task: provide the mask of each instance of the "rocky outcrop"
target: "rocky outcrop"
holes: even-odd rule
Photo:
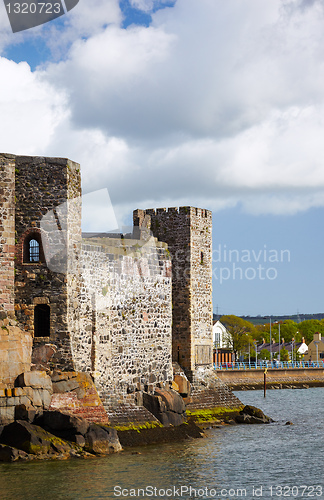
[[[121,451],[122,449],[116,430],[108,427],[91,424],[84,419],[70,414],[57,411],[45,411],[42,416],[37,417],[34,423],[22,420],[18,420],[0,428],[0,461],[9,461],[24,460],[36,458],[65,458],[92,455],[105,455]]]
[[[30,455],[29,455],[23,451],[18,449],[17,448],[2,444],[0,444],[0,462],[14,462],[20,460],[26,460],[30,459]]]
[[[261,410],[253,406],[247,405],[246,405],[235,418],[235,422],[241,424],[268,424],[272,422],[274,421],[269,417],[264,414]]]
[[[22,417],[20,412],[31,412],[27,420],[32,421],[36,414],[42,413],[43,410],[49,408],[53,391],[50,377],[43,371],[22,372],[14,381],[14,387],[7,387],[4,389],[0,389],[0,424],[7,424]]]
[[[156,388],[154,394],[143,393],[143,405],[165,426],[171,425],[176,426],[180,425],[186,421],[186,411],[185,404],[181,396],[175,391],[171,389],[167,390],[167,389]]]
[[[16,448],[23,451],[28,454],[45,456],[44,455],[70,454],[71,451],[77,451],[77,449],[70,444],[51,434],[38,426],[22,420],[18,420],[4,427],[0,439],[3,444]]]
[[[102,426],[89,422],[85,419],[66,412],[54,411],[46,411],[36,422],[49,432],[67,441],[75,443],[83,448],[88,452],[94,454],[108,454],[118,452],[122,449],[118,439],[117,433],[114,429],[107,426]]]

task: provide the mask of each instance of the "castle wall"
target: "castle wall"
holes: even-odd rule
[[[73,271],[81,243],[81,217],[78,197],[76,203],[72,199],[81,195],[81,186],[79,165],[68,160],[59,158],[25,157],[16,156],[15,160],[16,182],[16,214],[15,219],[16,231],[15,306],[17,320],[25,329],[34,335],[34,315],[36,306],[42,304],[50,307],[50,337],[36,337],[33,342],[38,344],[50,341],[56,345],[58,349],[55,355],[55,364],[64,369],[73,369],[69,332],[71,328],[77,327],[76,313],[71,312],[73,308],[77,311],[76,302],[78,283],[78,273]],[[26,262],[24,258],[26,240],[32,237],[41,239],[43,254],[40,262]]]
[[[134,222],[140,237],[145,239],[146,235],[150,231],[159,239],[166,242],[171,255],[172,263],[173,329],[173,360],[179,363],[187,372],[190,376],[198,366],[212,365],[212,290],[211,286],[212,272],[212,215],[210,211],[192,207],[181,207],[179,208],[139,210],[134,211]]]
[[[190,242],[191,254],[191,308],[190,312],[191,316],[192,332],[195,344],[194,361],[195,365],[203,365],[212,363],[213,345],[213,337],[212,333],[213,319],[212,290],[212,212],[207,210],[198,208],[191,208],[191,238]]]
[[[145,390],[151,393],[157,384],[162,385],[172,380],[171,331],[172,312],[171,299],[171,264],[165,245],[152,238],[149,242],[141,242],[134,240],[117,239],[84,240],[82,251],[82,275],[83,283],[79,299],[81,306],[80,330],[74,333],[72,341],[74,362],[77,370],[91,373],[101,396],[107,409],[124,402],[136,402],[137,391]]]
[[[14,314],[14,269],[15,235],[15,202],[14,198],[15,192],[15,164],[14,155],[0,154],[0,314]]]

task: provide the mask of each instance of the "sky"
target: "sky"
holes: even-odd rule
[[[111,201],[119,227],[131,224],[133,209],[182,206],[196,206],[213,210],[213,309],[220,314],[269,315],[323,312],[323,286],[324,142],[323,138],[324,110],[324,4],[321,0],[123,0],[81,0],[68,14],[41,26],[12,34],[4,4],[0,6],[0,151],[16,154],[67,157],[81,164],[83,193],[90,196],[84,230],[111,230],[105,210],[98,210],[93,192],[108,192],[102,199]]]

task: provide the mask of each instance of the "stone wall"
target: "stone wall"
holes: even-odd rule
[[[78,287],[76,264],[81,242],[80,196],[81,188],[79,165],[68,160],[60,158],[22,157],[16,156],[15,161],[16,183],[15,195],[16,199],[16,215],[15,219],[16,233],[15,300],[16,317],[25,330],[34,335],[34,314],[36,306],[42,304],[50,307],[50,335],[43,338],[39,336],[33,340],[37,344],[50,340],[58,347],[55,357],[56,365],[66,369],[73,369],[69,332],[74,326],[72,322],[75,313],[70,311],[77,311],[75,299]],[[31,237],[40,242],[40,262],[31,262],[26,259],[26,243]]]
[[[191,379],[197,366],[209,366],[212,362],[212,217],[211,211],[190,207],[180,207],[180,208],[136,210],[133,217],[135,229],[139,233],[139,237],[145,239],[146,235],[151,231],[159,240],[167,242],[172,261],[173,327],[173,360],[177,362],[184,368]]]
[[[171,300],[171,265],[166,246],[153,238],[147,242],[130,239],[91,239],[83,241],[82,254],[82,285],[79,298],[80,308],[80,329],[73,334],[72,342],[73,358],[77,370],[91,373],[94,379],[100,395],[107,409],[128,401],[140,403],[138,398],[141,391],[153,392],[155,385],[162,385],[172,381],[171,334],[172,309]]]
[[[0,154],[0,314],[4,317],[8,314],[14,314],[14,273],[15,229],[15,204],[14,200],[15,188],[15,175],[14,177],[15,164],[13,155]]]

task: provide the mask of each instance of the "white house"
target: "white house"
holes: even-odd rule
[[[227,338],[228,340],[228,334],[227,330],[223,324],[222,324],[219,320],[214,323],[213,328],[213,337],[214,347],[218,349],[226,349],[228,346]]]

